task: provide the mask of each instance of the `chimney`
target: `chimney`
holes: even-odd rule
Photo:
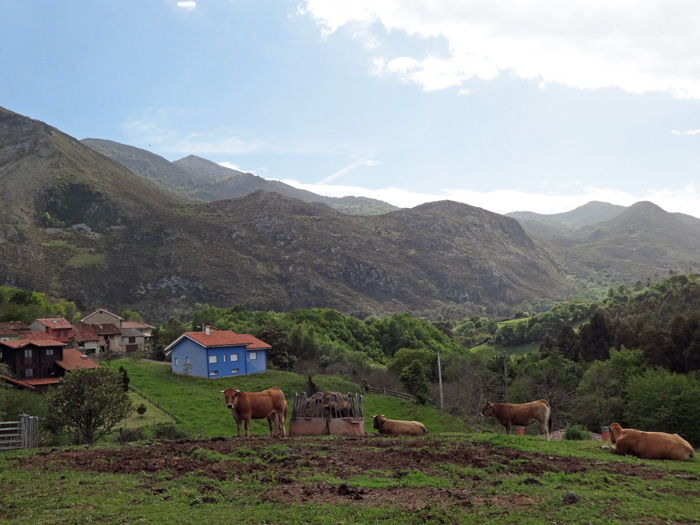
[[[206,326],[205,327],[205,333],[208,337],[210,334],[210,326],[208,325]]]

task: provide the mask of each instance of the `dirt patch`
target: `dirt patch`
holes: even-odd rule
[[[540,484],[539,477],[548,472],[583,473],[593,470],[615,475],[636,476],[646,479],[661,479],[668,474],[635,465],[614,461],[608,462],[519,451],[482,444],[438,439],[389,439],[378,436],[318,441],[314,438],[273,439],[269,438],[234,439],[216,438],[205,440],[172,442],[104,449],[69,450],[47,449],[17,461],[16,468],[38,468],[54,471],[64,469],[106,473],[165,475],[179,477],[192,472],[216,480],[233,480],[254,479],[263,487],[258,496],[264,501],[296,503],[314,502],[335,503],[348,501],[373,506],[386,504],[411,510],[423,509],[432,505],[457,505],[468,507],[507,505],[511,509],[535,504],[533,497],[525,494],[507,498],[490,497],[484,488],[496,487],[512,476],[525,475],[524,484]],[[432,479],[450,479],[449,488],[404,485],[402,481],[417,473]],[[360,487],[351,481],[356,475],[396,480],[391,486],[378,488]],[[206,486],[201,491],[201,502],[225,496],[210,493]],[[341,481],[332,483],[303,480],[318,475]],[[152,490],[160,490],[154,482]],[[469,469],[479,469],[476,475]]]

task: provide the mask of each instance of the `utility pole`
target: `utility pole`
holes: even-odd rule
[[[441,411],[442,409],[443,411],[443,388],[442,384],[441,367],[440,355],[438,352],[437,357],[438,376],[439,382],[440,404],[439,406]]]

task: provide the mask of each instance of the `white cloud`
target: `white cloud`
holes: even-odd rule
[[[352,34],[383,30],[389,39],[392,32],[401,32],[424,44],[420,55],[397,47],[394,56],[378,56],[372,62],[373,74],[393,75],[431,90],[462,86],[472,78],[490,79],[505,74],[537,82],[541,85],[558,84],[581,89],[612,87],[635,93],[662,91],[679,98],[700,99],[700,2],[685,0],[650,0],[643,2],[632,0],[525,0],[502,2],[479,0],[355,0],[303,0],[299,12],[316,20],[326,38],[343,26],[351,27]]]
[[[181,2],[177,2],[177,7],[181,8],[187,11],[191,11],[197,8],[197,3],[194,1],[179,1]]]
[[[392,187],[373,189],[359,187],[324,184],[306,184],[293,180],[282,180],[284,183],[322,195],[337,197],[352,195],[378,199],[400,207],[410,208],[423,203],[444,200],[451,200],[483,208],[496,213],[504,214],[516,211],[529,211],[545,214],[550,214],[568,211],[592,201],[599,201],[626,206],[642,201],[651,201],[667,211],[683,213],[697,217],[700,206],[700,190],[692,185],[678,189],[647,190],[635,195],[622,191],[592,186],[580,186],[567,193],[537,192],[525,192],[513,190],[499,190],[484,192],[479,192],[468,190],[444,189],[431,193],[415,192],[401,188]]]
[[[318,185],[324,185],[337,178],[359,167],[365,166],[369,167],[373,167],[381,164],[380,162],[369,159],[361,159],[354,162],[348,166],[338,171],[318,182]]]
[[[688,135],[692,136],[700,134],[700,129],[695,130],[682,131],[674,130],[670,133],[681,136],[684,135]]]

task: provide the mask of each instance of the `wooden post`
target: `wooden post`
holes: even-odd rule
[[[440,404],[439,406],[440,410],[443,410],[443,389],[441,373],[441,366],[440,355],[438,352],[437,357],[437,364],[438,370],[439,386],[440,400]]]

